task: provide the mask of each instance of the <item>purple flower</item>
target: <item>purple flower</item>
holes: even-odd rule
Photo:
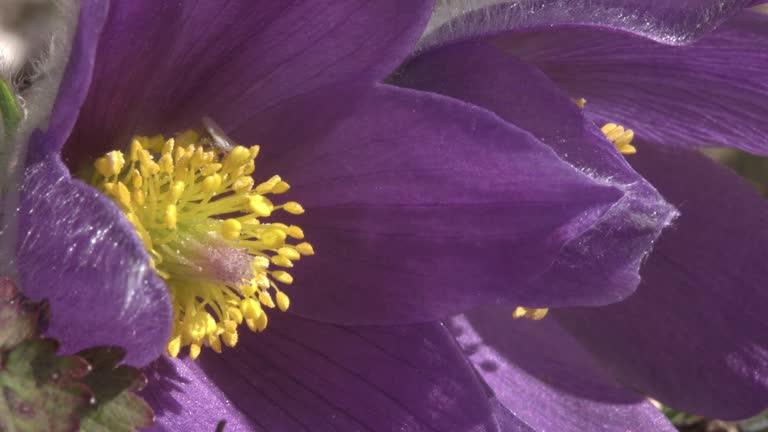
[[[159,416],[158,429],[212,429],[219,419],[228,419],[228,430],[508,430],[581,428],[590,412],[603,428],[630,423],[659,431],[669,424],[642,397],[617,384],[573,338],[562,332],[559,322],[590,325],[580,314],[612,315],[611,308],[563,309],[557,319],[524,324],[496,311],[453,319],[448,326],[438,322],[482,304],[506,304],[533,307],[601,306],[627,298],[640,282],[639,267],[664,226],[677,214],[542,72],[493,48],[475,43],[426,52],[402,68],[399,83],[426,92],[379,83],[411,53],[433,6],[430,1],[336,2],[125,2],[83,1],[77,36],[48,130],[33,137],[20,208],[19,278],[29,296],[49,299],[52,311],[51,333],[70,351],[97,344],[117,344],[127,348],[129,364],[146,365],[164,352],[174,323],[174,300],[154,270],[144,244],[120,207],[96,189],[72,177],[110,150],[127,149],[133,135],[171,134],[199,126],[203,117],[213,117],[236,142],[262,145],[254,176],[260,182],[277,173],[291,183],[290,199],[302,202],[308,214],[284,222],[301,224],[318,253],[296,264],[290,312],[270,314],[270,325],[262,334],[241,330],[237,347],[218,354],[205,350],[196,361],[161,358],[147,368],[152,382],[145,394]],[[525,366],[562,387],[562,392],[533,379],[513,381]],[[529,402],[547,398],[549,404],[530,403],[527,411],[512,404],[522,394]],[[467,358],[474,362],[496,395],[492,399]],[[657,154],[642,141],[638,158]],[[720,226],[729,215],[707,211]],[[559,420],[549,411],[561,408],[568,414]],[[659,316],[642,312],[644,326]],[[672,13],[677,30],[688,24]],[[740,386],[758,388],[744,377]],[[526,350],[507,350],[513,342]],[[758,369],[738,369],[748,376]]]
[[[616,19],[598,27],[603,11],[589,13],[577,2],[526,2],[475,10],[434,30],[422,42],[422,52],[401,69],[395,79],[401,85],[449,96],[489,109],[512,124],[524,127],[577,167],[599,173],[619,163],[589,146],[561,139],[581,127],[582,116],[599,127],[611,121],[634,130],[637,153],[626,158],[681,214],[661,236],[641,270],[642,281],[635,294],[622,302],[603,307],[554,309],[544,322],[517,324],[499,332],[512,308],[476,311],[453,319],[460,343],[504,407],[535,430],[617,430],[642,418],[641,413],[607,408],[633,400],[632,392],[602,386],[584,364],[589,352],[620,384],[679,409],[719,418],[736,419],[752,415],[768,406],[768,330],[762,312],[768,299],[764,288],[768,275],[763,261],[768,243],[768,203],[739,177],[697,153],[696,148],[707,146],[732,147],[760,155],[768,154],[767,104],[768,16],[737,9],[746,2],[729,2],[725,12],[700,18],[723,6],[722,2],[679,2],[681,15],[669,11],[669,18],[653,26],[640,26],[633,17],[658,16],[662,8],[641,10],[643,2],[627,2],[626,31]],[[606,290],[632,284],[622,276],[621,236],[615,249],[596,249],[592,232],[568,244],[551,269],[529,285],[531,290],[569,292],[584,286]],[[673,46],[653,41],[688,42],[699,37],[689,45]],[[583,110],[576,109],[571,101],[586,98]],[[598,260],[580,261],[585,251]],[[612,224],[604,229],[616,236]],[[701,33],[721,22],[714,31]],[[623,2],[604,2],[614,7]],[[636,430],[658,430],[649,426]]]

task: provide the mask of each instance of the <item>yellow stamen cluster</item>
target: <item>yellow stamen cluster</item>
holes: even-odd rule
[[[517,307],[512,315],[514,319],[525,318],[533,320],[540,320],[544,318],[548,313],[548,308],[535,308]]]
[[[634,132],[630,129],[626,129],[623,127],[614,123],[607,123],[600,129],[604,134],[614,145],[620,153],[626,155],[635,154],[637,150],[631,143],[634,137]],[[587,101],[584,97],[577,99],[572,99],[574,104],[582,110],[585,106]]]
[[[293,278],[286,270],[271,270],[271,265],[288,269],[304,255],[315,254],[310,243],[289,244],[290,239],[301,240],[304,236],[302,229],[294,225],[260,221],[278,210],[300,215],[305,211],[296,201],[275,205],[267,196],[287,192],[290,186],[278,176],[256,185],[252,177],[259,148],[237,146],[226,152],[213,149],[210,136],[201,137],[196,131],[187,131],[173,138],[155,137],[134,137],[128,152],[112,151],[95,161],[95,174],[90,182],[109,196],[120,206],[146,246],[157,274],[166,281],[173,300],[174,324],[167,351],[176,358],[182,347],[189,346],[189,355],[194,360],[199,354],[203,345],[219,353],[223,344],[232,347],[238,342],[237,327],[244,322],[251,331],[263,331],[267,325],[267,316],[262,307],[288,310],[290,298],[275,283],[292,284]]]
[[[626,129],[619,125],[612,123],[608,123],[601,128],[601,130],[610,142],[611,141],[619,152],[625,155],[635,154],[637,151],[635,147],[631,143],[634,137],[634,132],[630,129]]]

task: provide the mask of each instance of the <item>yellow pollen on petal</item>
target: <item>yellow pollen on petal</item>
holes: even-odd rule
[[[623,127],[614,123],[606,123],[601,129],[601,130],[608,140],[611,141],[619,152],[625,155],[635,154],[637,151],[635,147],[631,145],[631,143],[634,137],[634,132],[630,129],[626,129]]]
[[[131,140],[127,153],[113,150],[94,161],[94,174],[90,183],[103,192],[121,208],[147,249],[151,266],[166,283],[172,297],[174,316],[173,329],[167,345],[167,353],[176,358],[186,346],[191,359],[198,358],[204,346],[221,353],[223,346],[232,347],[238,343],[238,329],[243,323],[252,331],[258,332],[266,330],[268,319],[264,307],[285,312],[290,304],[289,296],[278,288],[278,284],[291,285],[294,278],[285,271],[273,267],[289,269],[303,256],[315,253],[310,243],[291,243],[305,237],[300,227],[267,220],[282,211],[296,215],[304,214],[304,208],[296,202],[273,203],[266,195],[282,194],[289,190],[289,184],[276,175],[260,183],[254,181],[255,159],[259,153],[259,147],[227,146],[228,152],[213,141],[224,139],[217,130],[217,137],[189,130],[169,138],[138,136]]]
[[[512,315],[514,319],[525,318],[535,320],[541,320],[546,316],[548,312],[548,308],[529,308],[520,306],[516,308]]]

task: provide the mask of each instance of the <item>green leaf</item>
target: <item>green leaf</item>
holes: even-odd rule
[[[4,80],[0,79],[0,115],[2,118],[2,125],[8,140],[13,136],[21,120],[22,116],[16,97],[8,84]]]
[[[92,366],[92,372],[84,378],[83,382],[93,390],[96,404],[84,413],[81,424],[81,432],[132,432],[140,428],[151,426],[154,420],[154,414],[150,407],[134,392],[138,391],[146,385],[146,378],[138,369],[123,365],[116,366],[125,356],[125,351],[118,347],[92,348],[77,354]]]
[[[0,277],[0,432],[9,432],[129,432],[152,425],[155,416],[148,404],[135,394],[146,384],[146,378],[138,369],[118,364],[126,356],[123,349],[115,347],[104,347],[85,350],[73,356],[57,356],[58,343],[54,340],[39,338],[39,323],[45,314],[45,305],[31,302],[22,297],[11,280]]]
[[[26,300],[21,297],[12,281],[6,278],[0,278],[0,351],[9,350],[25,340],[33,337],[37,335],[37,329],[39,320],[43,309],[40,304],[33,303]]]
[[[58,348],[58,343],[51,339],[28,339],[9,351],[0,352],[0,430],[7,432],[62,432],[77,431],[79,422],[79,413],[89,406],[92,396],[90,390],[79,381],[90,369],[89,365],[78,356],[69,356],[59,357],[55,354]]]

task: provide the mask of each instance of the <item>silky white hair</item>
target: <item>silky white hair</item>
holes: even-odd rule
[[[11,88],[17,97],[22,113],[22,118],[14,135],[6,135],[4,128],[0,132],[0,276],[15,277],[16,214],[17,208],[18,186],[22,177],[28,141],[33,130],[46,127],[63,75],[70,52],[75,32],[79,8],[79,0],[0,0],[0,76]]]

